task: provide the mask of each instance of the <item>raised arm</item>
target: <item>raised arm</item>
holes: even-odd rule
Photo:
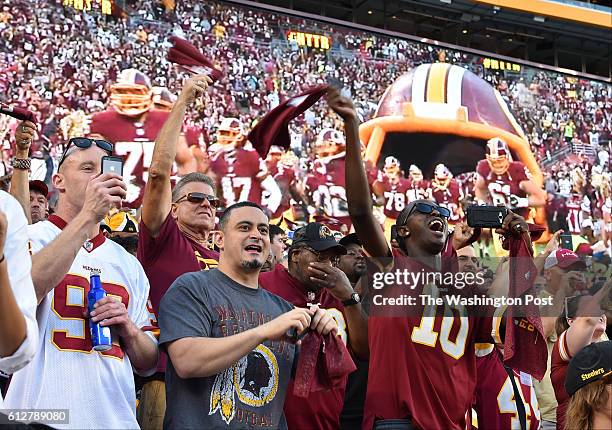
[[[29,224],[31,224],[29,184],[29,169],[15,168],[11,179],[10,194],[19,202],[23,209]],[[36,130],[35,124],[29,121],[22,121],[17,127],[15,134],[16,148],[15,159],[28,159],[31,143],[35,136]]]
[[[346,189],[349,213],[359,239],[368,254],[375,257],[385,257],[390,255],[390,250],[381,227],[373,213],[373,204],[364,164],[360,154],[359,125],[357,114],[351,100],[342,96],[338,90],[330,89],[328,95],[328,105],[344,120],[346,139]]]
[[[186,111],[188,107],[195,99],[199,95],[205,92],[208,86],[213,81],[206,75],[195,75],[186,81],[181,92],[156,140],[143,200],[142,220],[153,237],[157,236],[158,232],[171,209],[171,175],[173,163],[179,149],[179,139]],[[183,140],[183,146],[187,146]]]
[[[545,191],[541,188],[533,181],[529,180],[530,181],[523,181],[520,183],[520,187],[524,192],[528,194],[528,203],[530,207],[537,207],[544,206],[546,203],[547,196]]]

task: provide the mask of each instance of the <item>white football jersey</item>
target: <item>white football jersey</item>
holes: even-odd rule
[[[138,428],[133,370],[128,357],[114,338],[115,346],[106,352],[93,351],[89,322],[83,316],[86,311],[90,272],[99,271],[102,284],[108,295],[121,299],[126,306],[131,320],[141,329],[149,324],[147,305],[149,284],[144,271],[138,260],[119,245],[100,234],[83,244],[64,279],[46,296],[37,309],[37,318],[40,334],[40,343],[37,354],[30,364],[13,375],[5,401],[4,408],[17,409],[69,409],[69,425],[53,425],[58,428],[88,428],[127,429]],[[28,230],[32,253],[37,253],[56,238],[66,223],[58,217],[52,215],[48,220],[31,225]]]

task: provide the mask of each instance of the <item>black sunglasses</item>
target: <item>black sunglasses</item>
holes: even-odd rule
[[[433,204],[421,202],[418,202],[411,208],[401,220],[398,219],[397,226],[403,226],[406,222],[409,217],[415,210],[421,213],[426,214],[430,214],[434,211],[437,211],[443,218],[448,219],[450,216],[450,212],[447,208]]]
[[[106,151],[112,156],[113,150],[113,146],[110,142],[103,140],[93,139],[82,137],[78,137],[76,138],[71,138],[68,143],[60,159],[58,166],[58,171],[61,164],[65,161],[68,151],[72,145],[82,149],[86,149],[90,147],[94,144],[100,148]]]
[[[305,246],[302,248],[307,250],[316,256],[317,260],[317,262],[324,262],[328,260],[332,263],[333,267],[337,265],[340,257],[336,255],[330,256],[328,253],[327,255],[322,252],[317,251],[312,248],[308,246]]]
[[[212,195],[202,193],[198,192],[193,192],[185,195],[179,198],[175,203],[179,203],[185,200],[191,203],[195,203],[200,204],[206,199],[212,207],[217,208],[219,205],[219,199]]]

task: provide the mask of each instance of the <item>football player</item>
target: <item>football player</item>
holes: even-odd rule
[[[116,154],[124,157],[124,163],[123,177],[128,185],[128,194],[124,206],[136,209],[141,206],[144,189],[153,152],[154,142],[168,115],[168,110],[158,110],[153,107],[153,92],[149,78],[141,72],[135,69],[125,69],[119,75],[116,83],[110,86],[110,106],[106,111],[95,113],[91,118],[89,129],[90,137],[104,139],[114,144]],[[175,161],[177,173],[181,175],[197,170],[197,164],[184,138],[180,137]]]
[[[390,231],[390,225],[394,224],[397,218],[406,205],[407,195],[410,185],[409,180],[403,177],[400,163],[398,159],[392,156],[385,157],[384,169],[380,172],[379,177],[373,184],[374,193],[383,203],[384,207],[383,212],[385,216],[385,231]]]
[[[241,201],[251,201],[266,208],[271,213],[275,213],[280,204],[282,195],[280,189],[274,179],[269,173],[265,163],[247,141],[247,135],[241,122],[236,118],[224,118],[218,128],[216,136],[216,143],[211,146],[211,171],[220,185],[222,197],[225,203],[226,207]]]
[[[313,170],[305,182],[305,192],[311,206],[317,208],[320,213],[330,218],[334,218],[340,221],[350,230],[351,224],[346,198],[345,181],[345,143],[343,134],[337,130],[331,129],[325,129],[320,132],[315,144],[315,159],[313,165]]]
[[[477,201],[495,205],[504,205],[523,216],[527,216],[530,207],[539,207],[546,204],[546,193],[532,181],[531,175],[523,163],[512,160],[510,151],[505,141],[500,138],[496,137],[486,142],[486,159],[478,162],[476,169],[478,175],[475,186],[475,193]]]
[[[304,201],[303,193],[296,174],[299,160],[290,148],[285,152],[279,146],[272,146],[266,161],[268,171],[281,190],[281,201],[277,209],[272,215],[272,220],[278,219],[291,209],[291,201]]]
[[[429,181],[424,179],[423,174],[420,168],[413,164],[409,169],[409,175],[410,179],[409,190],[407,191],[408,203],[417,200],[422,199],[426,199],[430,200],[433,198],[431,192],[431,185]]]
[[[448,168],[443,164],[438,164],[435,168],[434,173],[434,177],[431,182],[432,192],[433,199],[441,206],[445,207],[450,210],[449,224],[453,224],[463,220],[464,216],[462,205],[462,201],[464,197],[463,191],[457,180],[454,179],[452,174]]]

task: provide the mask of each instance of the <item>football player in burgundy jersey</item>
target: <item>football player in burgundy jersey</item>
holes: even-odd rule
[[[410,186],[410,181],[403,177],[403,173],[398,159],[392,156],[386,157],[384,166],[373,186],[374,193],[383,203],[383,212],[385,216],[385,231],[390,230],[390,224],[394,224],[396,219],[407,204],[407,192]]]
[[[527,216],[529,207],[539,207],[546,204],[546,193],[532,181],[531,175],[523,163],[512,160],[510,151],[505,141],[500,138],[491,138],[486,145],[486,159],[478,162],[476,169],[478,175],[475,186],[475,194],[478,201],[494,205],[504,205],[514,210],[519,210],[520,215]]]
[[[272,213],[277,210],[281,200],[281,192],[277,184],[268,171],[265,163],[247,141],[247,135],[241,122],[235,118],[224,118],[217,131],[217,141],[211,148],[211,170],[221,188],[221,194],[226,206],[243,201],[250,201],[262,206]]]
[[[320,213],[330,218],[334,218],[340,221],[350,230],[351,224],[346,201],[345,176],[345,145],[344,138],[341,132],[331,129],[324,129],[319,135],[315,144],[315,154],[317,158],[314,160],[312,173],[305,180],[305,192],[311,205],[318,209]]]
[[[383,306],[372,306],[368,322],[370,364],[363,429],[382,428],[393,419],[393,428],[446,429],[461,430],[466,428],[466,419],[475,394],[476,372],[475,342],[491,342],[492,320],[488,317],[468,317],[464,310],[450,311],[453,316],[443,317],[435,306],[398,307],[398,313],[391,318],[387,312],[394,312]],[[330,107],[344,119],[347,138],[347,168],[351,173],[346,179],[350,213],[358,236],[368,254],[373,257],[388,271],[436,271],[443,250],[448,254],[448,210],[430,201],[420,200],[408,204],[398,219],[398,242],[405,255],[392,251],[373,213],[366,175],[359,153],[358,117],[352,102],[336,91],[330,90],[328,100]],[[408,288],[396,288],[392,285],[379,291],[385,296],[389,293],[439,296],[440,292],[436,285],[418,283]],[[510,212],[503,225],[503,233],[528,240],[527,225],[522,217]],[[471,241],[471,233],[464,235],[464,229],[457,229],[451,238],[454,249],[461,248]],[[521,350],[519,354],[529,354],[533,352]]]
[[[89,128],[89,136],[107,140],[114,144],[116,154],[124,158],[123,178],[128,185],[128,196],[123,205],[135,209],[140,207],[151,161],[155,140],[168,116],[168,110],[159,110],[154,108],[153,101],[153,94],[149,78],[141,72],[135,69],[125,69],[120,74],[116,83],[110,86],[110,106],[108,110],[96,113],[92,116]],[[196,161],[188,147],[185,139],[182,135],[178,141],[176,159],[176,172],[180,175],[196,171],[197,167]]]
[[[449,224],[453,224],[463,220],[464,216],[462,205],[462,201],[464,198],[463,191],[459,183],[454,179],[452,174],[448,168],[443,164],[438,164],[435,168],[434,173],[434,177],[431,182],[433,199],[441,206],[445,207],[450,210],[451,215],[449,219]]]
[[[417,200],[421,199],[425,199],[430,200],[433,198],[431,192],[431,186],[430,181],[424,179],[423,174],[420,168],[415,165],[411,165],[409,169],[409,188],[407,192],[407,196],[408,198],[407,203]]]
[[[269,173],[274,179],[281,191],[282,196],[281,201],[277,209],[272,215],[271,222],[278,218],[291,208],[291,201],[292,197],[296,201],[302,201],[303,199],[296,173],[299,160],[291,149],[285,150],[273,144],[266,160],[266,165]]]

